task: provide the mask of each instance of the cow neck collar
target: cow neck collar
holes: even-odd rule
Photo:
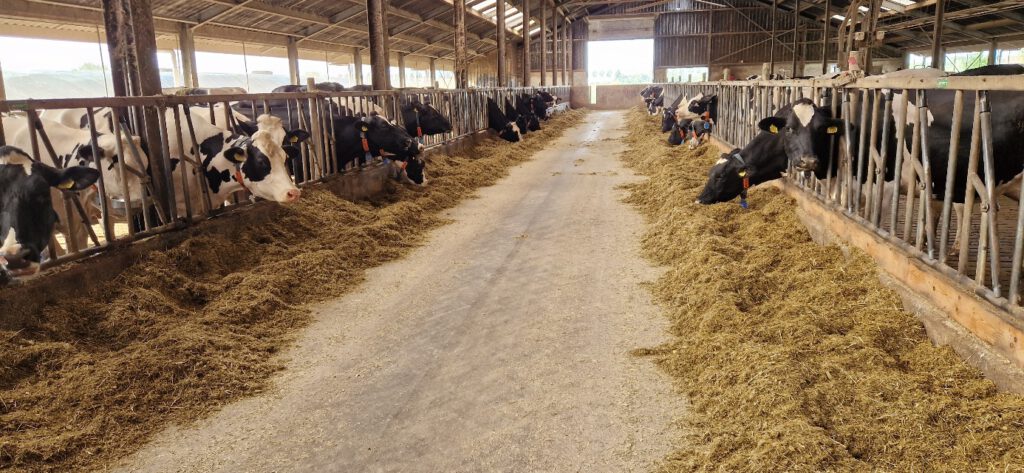
[[[416,134],[417,138],[422,145],[423,142],[423,133],[420,121],[420,115],[418,110],[414,106],[413,110],[415,115],[416,121]]]
[[[373,156],[371,152],[368,139],[366,133],[368,130],[368,122],[365,117],[360,121],[359,128],[359,133],[362,149],[364,153],[365,159],[367,163],[371,162]]]
[[[750,178],[746,163],[741,154],[737,152],[732,155],[732,157],[739,161],[742,167],[738,174],[742,180],[742,189],[740,195],[740,206],[745,209],[749,208],[747,200],[748,194],[748,190],[750,186]]]
[[[235,179],[242,188],[251,195],[253,195],[244,182],[244,177],[242,173],[242,166],[244,161],[241,163],[233,160],[228,160],[234,165],[234,170],[233,174]],[[242,134],[231,143],[231,147],[240,146],[247,148],[250,143],[251,145],[251,139]]]

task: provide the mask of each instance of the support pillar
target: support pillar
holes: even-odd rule
[[[127,49],[124,40],[124,36],[127,32],[122,32],[122,25],[131,25],[124,18],[125,11],[121,0],[102,0],[103,17],[110,63],[110,68],[114,95],[120,97],[129,96],[127,82],[128,82]]]
[[[791,78],[802,75],[802,73],[798,72],[799,58],[799,43],[798,39],[799,37],[798,32],[799,20],[800,0],[795,0],[795,5],[793,13],[793,19],[794,23],[792,32],[793,36],[792,41],[792,55]]]
[[[466,36],[466,25],[465,16],[466,4],[465,0],[453,0],[454,13],[455,41],[455,71],[456,88],[463,89],[468,88],[468,68]]]
[[[399,80],[399,88],[406,88],[406,53],[398,53]]]
[[[990,43],[988,62],[989,65],[995,65],[998,59],[997,55],[998,45],[997,40],[993,39]]]
[[[553,59],[552,57],[551,84],[555,86],[559,85],[558,79],[559,63],[559,24],[557,10],[554,10],[552,17],[552,47]]]
[[[531,84],[531,73],[530,50],[531,42],[529,21],[530,23],[530,0],[523,0],[522,12],[523,16],[523,27],[522,31],[523,37],[523,52],[522,75],[522,87],[529,87]]]
[[[436,58],[429,58],[429,70],[430,82],[429,86],[433,88],[439,88],[438,85],[436,70]]]
[[[290,81],[291,85],[300,85],[300,74],[297,42],[294,37],[288,37],[287,52],[288,66]]]
[[[506,7],[505,0],[497,0],[496,5],[496,27],[497,55],[496,53],[498,86],[501,87],[507,87],[508,83],[507,66],[506,29],[505,31],[506,19]]]
[[[563,33],[562,48],[562,60],[563,64],[561,80],[561,85],[568,85],[568,81],[567,79],[571,65],[569,61],[569,50],[570,44],[569,40],[570,36],[569,31],[569,19],[563,18],[565,22],[562,29]]]
[[[386,23],[387,0],[367,0],[366,3],[371,63],[372,86],[374,90],[385,90],[390,89],[389,78],[387,32]]]
[[[186,24],[182,23],[179,29],[179,49],[181,53],[182,63],[182,76],[185,87],[199,87],[198,75],[195,52],[194,39],[191,28]]]
[[[154,22],[150,0],[103,0],[104,23],[107,28],[108,47],[110,54],[112,76],[116,95],[157,96],[162,94],[158,65]],[[162,208],[165,215],[173,215],[174,201],[169,162],[162,154],[161,132],[157,110],[153,107],[141,107],[135,115],[134,132],[143,139],[150,158],[149,162],[152,180],[152,196],[154,203]]]
[[[776,18],[777,0],[772,0],[772,8],[770,16],[771,29],[770,33],[769,66],[769,77],[774,74],[775,66],[775,61],[774,52],[775,54]],[[767,79],[766,77],[761,79]]]
[[[357,46],[352,48],[353,61],[355,72],[354,71],[356,85],[364,85],[363,67],[361,51]]]
[[[827,73],[829,36],[829,30],[831,23],[831,16],[829,13],[831,10],[831,0],[825,0],[825,10],[826,14],[825,17],[821,48],[822,46],[822,57],[821,61],[822,67],[822,74]]]
[[[941,44],[943,30],[944,12],[944,1],[937,1],[935,7],[935,20],[933,30],[932,57],[932,67],[942,70],[944,67],[944,56]]]
[[[547,86],[547,52],[548,48],[546,39],[547,21],[547,4],[548,0],[540,0],[541,12],[541,29],[539,33],[540,39],[540,86]]]

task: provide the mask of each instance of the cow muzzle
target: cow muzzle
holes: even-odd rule
[[[15,278],[20,278],[32,276],[38,273],[40,265],[36,262],[27,259],[29,252],[26,248],[19,252],[12,254],[0,254],[0,268],[7,276]]]
[[[813,171],[817,169],[819,162],[818,158],[814,156],[803,156],[796,161],[795,165],[798,170],[803,171]]]

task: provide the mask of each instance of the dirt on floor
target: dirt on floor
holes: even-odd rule
[[[704,207],[694,203],[719,152],[709,145],[692,152],[683,147],[670,147],[658,132],[659,121],[638,109],[629,113],[627,164],[650,179],[632,186],[629,201],[645,214],[650,224],[642,243],[647,257],[669,269],[652,289],[673,324],[674,342],[652,349],[637,350],[637,354],[655,357],[693,402],[678,450],[663,462],[660,471],[1019,471],[1024,468],[1024,398],[1000,392],[949,348],[932,346],[917,318],[903,309],[899,297],[879,282],[877,268],[869,257],[854,249],[848,257],[837,246],[821,246],[812,241],[794,213],[794,203],[774,187],[751,189],[749,211],[734,202]]]
[[[196,236],[171,249],[153,253],[90,293],[44,308],[33,326],[18,332],[0,331],[0,468],[29,471],[73,471],[99,469],[138,448],[150,436],[171,423],[185,423],[204,416],[235,399],[261,392],[282,362],[273,355],[292,341],[296,330],[309,323],[310,315],[304,304],[339,296],[361,283],[365,269],[399,257],[419,244],[422,234],[442,223],[441,212],[504,176],[510,167],[527,159],[552,138],[583,119],[584,111],[571,111],[546,122],[542,131],[529,134],[518,144],[490,139],[457,156],[435,155],[428,159],[429,186],[419,191],[396,186],[383,203],[349,203],[319,186],[305,191],[299,204],[278,207],[268,223],[249,226],[241,219],[234,231]]]

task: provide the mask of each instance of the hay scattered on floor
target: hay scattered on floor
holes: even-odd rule
[[[201,417],[238,398],[260,392],[281,363],[275,356],[311,318],[303,303],[337,297],[361,282],[366,269],[399,257],[420,243],[423,233],[443,223],[439,213],[506,175],[509,168],[524,161],[586,115],[574,110],[546,122],[544,130],[529,134],[518,144],[491,139],[458,156],[431,156],[428,167],[429,186],[421,191],[396,187],[385,204],[351,204],[321,188],[306,190],[300,204],[277,208],[269,224],[241,225],[234,232],[197,236],[170,250],[152,253],[113,281],[82,297],[43,309],[37,324],[21,332],[0,332],[0,468],[31,471],[77,471],[100,468],[138,448],[149,436],[171,423],[186,423]]]
[[[646,256],[669,270],[651,289],[671,320],[674,340],[656,349],[639,350],[637,354],[654,356],[693,402],[679,447],[661,466],[660,471],[1019,471],[1024,468],[1024,400],[1016,395],[998,394],[993,384],[963,362],[951,349],[933,347],[916,317],[904,311],[897,295],[879,282],[875,264],[858,250],[847,257],[835,246],[823,247],[813,242],[794,214],[792,201],[774,188],[751,189],[749,211],[742,210],[736,202],[711,206],[693,204],[719,152],[709,146],[692,153],[684,147],[669,147],[659,133],[657,120],[638,110],[629,113],[626,164],[650,178],[631,186],[629,201],[645,214],[650,224],[642,242]]]

